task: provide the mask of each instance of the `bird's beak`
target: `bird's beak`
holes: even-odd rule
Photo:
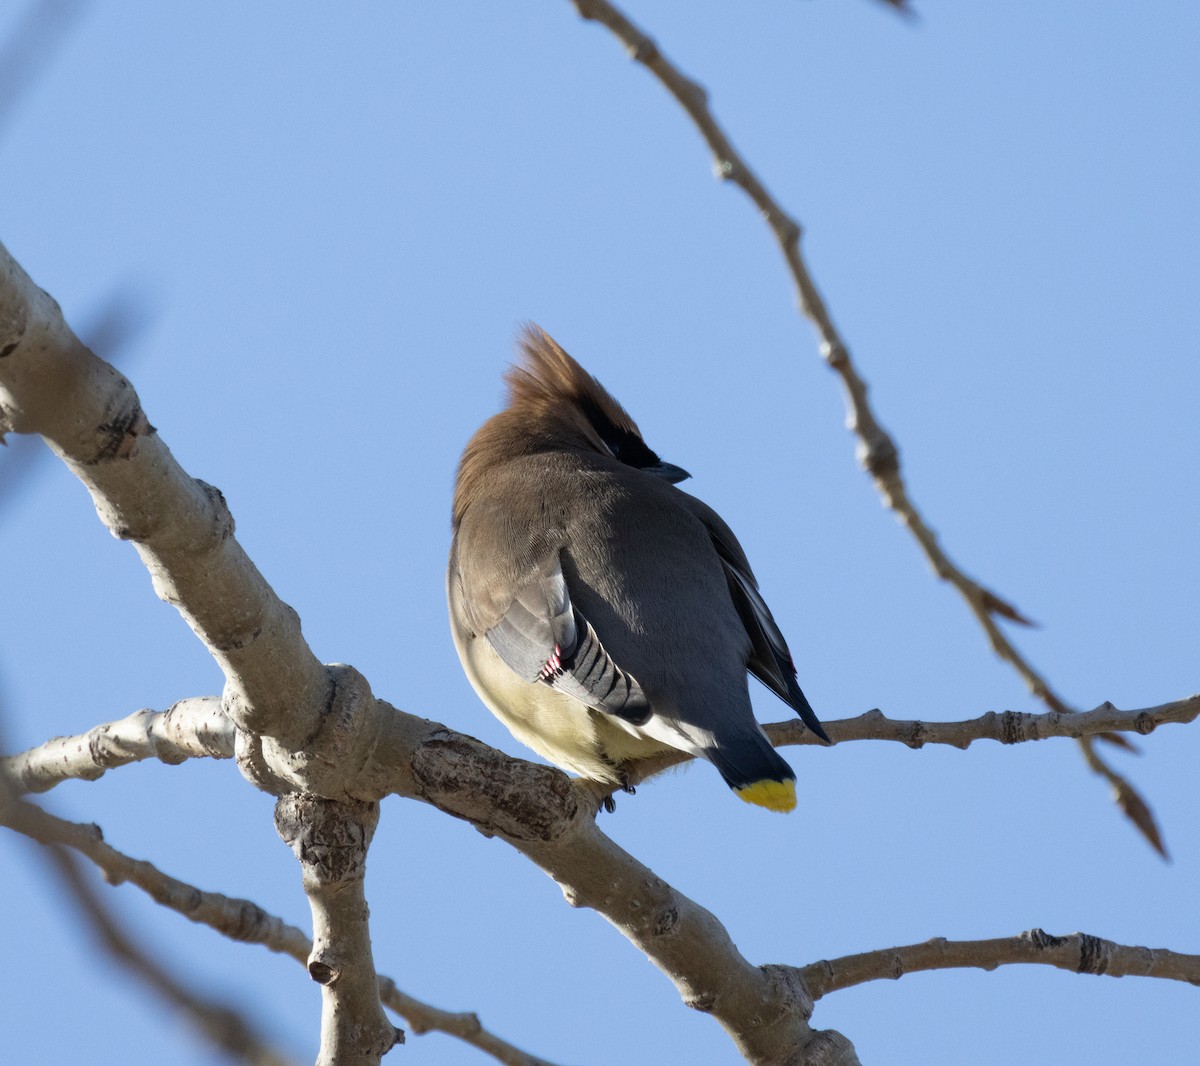
[[[679,466],[660,460],[657,464],[641,468],[646,472],[664,479],[674,485],[691,477],[690,473]]]

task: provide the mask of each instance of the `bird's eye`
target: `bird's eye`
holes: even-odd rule
[[[606,434],[603,438],[606,446],[613,456],[623,463],[638,468],[653,466],[660,462],[659,458],[638,435],[630,432],[623,432],[615,434]]]
[[[636,432],[617,426],[602,408],[589,398],[581,398],[579,402],[585,415],[606,449],[618,461],[637,468],[643,468],[660,464],[660,458],[650,449]]]

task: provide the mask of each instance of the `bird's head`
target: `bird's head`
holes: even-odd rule
[[[531,423],[546,421],[555,423],[581,443],[622,463],[662,478],[674,484],[691,477],[687,471],[663,460],[646,444],[637,425],[617,400],[540,327],[530,324],[522,332],[519,342],[522,361],[507,372],[505,379],[509,389],[509,411],[525,415]]]

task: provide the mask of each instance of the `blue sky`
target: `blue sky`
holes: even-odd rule
[[[524,756],[462,677],[445,622],[443,579],[454,465],[470,433],[498,406],[518,324],[539,321],[631,410],[655,451],[694,473],[688,489],[720,510],[742,539],[823,719],[880,708],[891,716],[954,720],[1000,709],[1039,710],[949,589],[938,583],[856,466],[838,387],[799,316],[778,253],[747,200],[714,179],[701,140],[661,88],[567,3],[157,4],[92,4],[0,133],[0,239],[82,330],[117,296],[141,323],[118,357],[155,425],[188,471],[224,490],[246,549],[302,621],[318,657],[355,664],[384,699]],[[814,273],[901,448],[913,495],[955,559],[1042,624],[1017,641],[1073,705],[1149,706],[1195,692],[1200,363],[1197,10],[1193,4],[921,4],[914,24],[867,0],[739,5],[645,0],[627,9],[711,95],[717,115],[768,186],[802,222]],[[1000,937],[1035,926],[1199,952],[1198,727],[1165,727],[1114,761],[1154,805],[1174,861],[1162,864],[1121,818],[1070,742],[918,752],[880,743],[791,750],[803,809],[784,819],[738,803],[705,765],[647,784],[603,824],[622,845],[723,919],[750,960],[797,963],[930,938]],[[475,1010],[500,1035],[559,1063],[736,1063],[732,1044],[596,914],[570,910],[551,881],[508,848],[415,803],[386,803],[368,870],[376,962],[409,993],[447,1008]],[[173,610],[158,601],[133,550],[105,534],[81,485],[49,460],[0,500],[4,732],[13,748],[222,687],[219,672]],[[1194,1054],[1194,988],[1013,967],[915,976],[838,993],[819,1003],[814,1024],[843,1030],[867,1063],[1176,1062]],[[0,1029],[12,1061],[54,1064],[86,1038],[89,1063],[216,1061],[93,949],[26,844],[1,836],[0,934],[15,965],[0,974]],[[101,824],[111,844],[205,888],[246,896],[302,926],[308,916],[291,855],[271,829],[271,804],[225,763],[134,766],[44,797],[55,813]],[[139,934],[200,986],[243,1004],[302,1062],[316,1049],[319,992],[297,965],[193,927],[122,886],[110,893]],[[486,1062],[468,1047],[431,1035],[391,1054],[412,1064]],[[787,708],[757,690],[760,718],[779,721]],[[6,35],[23,4],[0,13]]]

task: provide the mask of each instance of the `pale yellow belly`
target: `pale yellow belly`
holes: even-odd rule
[[[468,678],[485,704],[518,740],[560,768],[606,784],[620,785],[619,765],[625,761],[648,757],[671,749],[670,744],[648,737],[635,727],[607,715],[591,712],[581,703],[539,682],[526,682],[513,673],[484,638],[467,639],[457,624],[453,625],[455,643]]]

